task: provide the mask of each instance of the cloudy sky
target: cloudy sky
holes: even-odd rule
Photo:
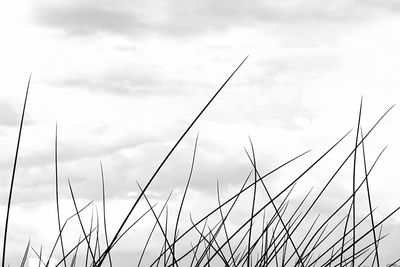
[[[200,202],[216,205],[215,188],[217,179],[226,196],[243,181],[251,167],[243,148],[249,148],[249,135],[255,144],[259,169],[264,173],[293,156],[310,149],[311,153],[270,181],[271,189],[276,192],[346,132],[356,126],[360,100],[363,96],[362,126],[368,130],[384,111],[400,101],[400,34],[400,3],[394,0],[278,1],[193,1],[126,1],[50,0],[30,1],[14,0],[0,9],[0,193],[0,212],[5,213],[20,116],[27,80],[32,71],[31,86],[16,178],[9,234],[8,261],[15,265],[22,256],[27,240],[31,237],[33,245],[39,250],[41,243],[46,250],[56,234],[56,223],[54,197],[54,143],[55,127],[58,122],[60,188],[63,219],[72,211],[67,182],[69,178],[80,204],[101,200],[100,160],[104,165],[111,231],[115,230],[138,193],[136,182],[144,184],[180,135],[202,107],[246,55],[250,57],[183,141],[149,189],[149,194],[155,203],[164,201],[172,188],[171,213],[179,201],[190,167],[195,139],[199,132],[199,143],[193,178],[186,208],[195,214]],[[378,206],[377,215],[382,217],[400,204],[397,162],[400,111],[396,107],[376,130],[366,143],[369,166],[384,146],[389,145],[371,180],[374,206]],[[295,194],[300,196],[329,178],[354,143],[354,131],[342,147],[308,178]],[[386,263],[399,257],[398,232],[400,217],[394,216],[386,228],[393,233],[387,239],[382,261]],[[347,196],[351,189],[351,170],[343,173],[331,195]],[[122,243],[116,250],[123,263],[134,261],[140,248]],[[329,198],[321,202],[320,212],[329,207]],[[80,236],[71,234],[71,243]],[[4,226],[4,215],[0,220]]]

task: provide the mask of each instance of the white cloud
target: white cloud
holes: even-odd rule
[[[107,193],[111,200],[124,206],[130,201],[119,198],[131,196],[136,189],[136,180],[143,182],[150,176],[190,121],[243,57],[249,53],[250,58],[225,89],[173,155],[150,189],[157,194],[168,193],[171,188],[182,189],[189,170],[195,134],[200,131],[198,156],[193,175],[192,188],[200,205],[203,199],[213,198],[217,178],[224,189],[238,186],[251,167],[243,151],[250,135],[256,146],[257,158],[264,172],[293,156],[313,147],[313,153],[271,179],[272,191],[278,190],[309,162],[350,128],[355,127],[360,97],[364,95],[363,126],[366,130],[386,108],[399,101],[399,68],[398,5],[392,1],[338,1],[321,4],[317,1],[239,2],[188,1],[184,3],[151,1],[139,5],[133,1],[106,2],[37,2],[29,4],[14,1],[0,13],[0,28],[4,35],[1,51],[0,113],[0,167],[1,203],[5,204],[14,153],[18,123],[28,74],[33,71],[30,96],[27,109],[27,123],[23,133],[13,201],[17,210],[12,215],[18,234],[13,237],[10,253],[20,255],[29,234],[40,236],[44,217],[54,204],[42,204],[54,199],[54,177],[53,154],[55,121],[59,122],[61,196],[68,197],[66,182],[69,177],[79,197],[98,200],[100,196],[99,160],[103,161],[106,175]],[[373,196],[381,214],[385,214],[398,200],[396,171],[399,128],[399,113],[397,107],[367,141],[369,165],[382,147],[389,143],[389,148],[379,164],[371,181]],[[329,177],[325,168],[333,170],[354,141],[354,131],[350,139],[309,176],[311,184]],[[345,190],[348,184],[347,176],[339,176],[335,190]],[[19,210],[29,203],[37,207],[33,213]],[[35,224],[26,225],[30,218],[35,218]]]

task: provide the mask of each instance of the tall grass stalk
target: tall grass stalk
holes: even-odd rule
[[[22,131],[25,115],[26,106],[28,97],[29,89],[31,78],[31,74],[30,74],[26,90],[25,96],[22,113],[20,121],[19,130],[16,149],[14,160],[10,186],[9,191],[5,224],[4,236],[3,240],[2,261],[2,267],[5,267],[6,248],[7,242],[8,226],[9,222],[9,218],[11,206],[12,197],[14,185],[17,163],[19,152],[20,143],[21,141]]]
[[[143,187],[138,183],[138,196],[111,237],[107,221],[106,210],[107,203],[104,168],[100,161],[102,214],[102,220],[96,204],[92,201],[79,209],[70,179],[68,185],[75,212],[65,220],[61,221],[59,197],[58,129],[56,124],[54,149],[56,210],[58,234],[47,258],[41,246],[39,253],[32,247],[30,238],[19,266],[24,267],[31,249],[38,260],[38,266],[50,267],[50,260],[57,253],[62,257],[55,266],[79,266],[81,257],[86,267],[116,266],[117,251],[111,256],[111,250],[115,248],[123,237],[135,227],[145,216],[150,217],[155,221],[150,228],[137,261],[137,267],[145,265],[177,267],[179,266],[202,267],[218,265],[240,267],[288,266],[292,267],[328,267],[359,266],[370,263],[380,267],[380,242],[389,235],[382,233],[382,225],[400,209],[399,206],[378,222],[374,213],[370,183],[371,175],[386,148],[380,150],[371,166],[367,165],[366,140],[391,110],[394,106],[386,110],[364,134],[361,119],[363,103],[361,98],[357,120],[357,127],[354,145],[338,159],[338,163],[331,172],[326,170],[327,180],[321,183],[321,188],[312,187],[293,203],[296,186],[302,181],[335,150],[340,146],[353,130],[348,131],[330,146],[301,172],[292,176],[290,182],[277,192],[268,184],[266,179],[308,154],[311,150],[300,153],[264,174],[260,170],[260,164],[252,141],[249,137],[250,150],[245,149],[249,164],[248,174],[238,191],[223,200],[221,196],[221,186],[217,179],[216,188],[217,205],[200,218],[195,219],[191,211],[189,215],[190,224],[186,225],[182,222],[185,203],[189,194],[189,187],[195,172],[195,164],[198,147],[198,134],[196,137],[189,171],[182,196],[179,200],[176,218],[169,204],[173,191],[171,191],[161,207],[156,210],[157,205],[149,198],[149,188],[167,161],[183,139],[233,76],[246,61],[247,56],[231,74],[191,122],[166,155]],[[327,192],[353,158],[351,173],[352,186],[350,195],[345,197],[326,215],[321,214],[317,209]],[[20,124],[11,180],[4,233],[2,267],[5,266],[8,224],[25,112],[31,76],[29,77]],[[80,231],[77,243],[71,247],[64,244],[65,228],[72,220],[79,223]],[[246,197],[250,198],[247,217],[233,225],[229,224],[237,208]],[[356,201],[365,186],[368,210],[366,215],[360,217],[359,205]],[[147,207],[133,223],[127,224],[133,213],[138,210],[138,203],[143,199]],[[84,219],[83,214],[89,207],[93,208],[89,228]],[[151,244],[157,245],[158,254],[154,256],[148,251]],[[361,150],[362,166],[357,166],[358,150]],[[360,179],[355,171],[362,167],[363,174]],[[162,236],[157,241],[156,233]]]

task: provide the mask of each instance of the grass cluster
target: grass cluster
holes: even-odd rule
[[[380,152],[371,166],[367,166],[364,142],[393,107],[389,108],[368,131],[364,132],[361,127],[362,99],[360,106],[354,145],[339,163],[339,165],[315,196],[311,197],[311,190],[305,193],[301,201],[293,206],[288,203],[295,186],[348,136],[351,131],[347,132],[298,175],[294,175],[293,179],[280,192],[273,194],[264,180],[309,152],[302,153],[288,160],[267,173],[261,174],[257,167],[256,155],[250,139],[251,149],[246,152],[252,170],[245,179],[239,191],[222,202],[217,184],[218,205],[201,218],[195,221],[190,216],[191,226],[184,229],[180,228],[182,211],[190,183],[197,150],[197,138],[193,154],[191,168],[177,214],[173,221],[168,214],[168,204],[171,194],[158,211],[149,200],[147,194],[149,188],[166,162],[196,122],[245,61],[247,56],[211,98],[178,139],[145,185],[141,188],[137,198],[113,235],[107,231],[106,208],[106,197],[103,170],[101,165],[102,185],[103,229],[100,230],[99,218],[91,220],[90,227],[84,225],[81,214],[86,209],[91,206],[91,202],[82,207],[78,207],[72,187],[69,182],[70,195],[76,211],[63,222],[60,217],[58,169],[57,132],[55,139],[55,191],[57,211],[58,233],[50,254],[44,257],[42,250],[36,251],[28,242],[20,266],[25,266],[28,254],[33,253],[38,258],[39,266],[49,266],[50,260],[58,248],[62,257],[55,266],[76,266],[79,252],[84,256],[84,266],[113,266],[113,250],[124,236],[145,216],[154,217],[154,224],[149,233],[140,258],[136,259],[137,266],[141,266],[148,247],[152,241],[159,245],[159,254],[146,262],[151,262],[150,266],[268,266],[319,266],[323,267],[371,265],[380,267],[379,248],[380,241],[386,237],[382,232],[382,226],[400,207],[395,209],[379,221],[375,220],[368,180],[371,172],[385,149]],[[328,217],[322,218],[313,212],[329,186],[347,162],[352,165],[352,192]],[[30,82],[29,77],[20,125],[9,194],[4,235],[2,257],[2,267],[6,264],[7,233],[20,143]],[[233,228],[227,222],[244,193],[251,194],[252,201],[248,203],[249,217]],[[76,219],[80,225],[81,231],[79,240],[74,247],[67,247],[64,242],[66,225]],[[358,205],[355,198],[362,190],[366,191],[368,199],[368,212],[363,218],[357,220],[356,216]],[[141,200],[147,202],[148,208],[135,222],[127,224]],[[362,158],[363,180],[356,184],[356,173],[357,157]],[[255,203],[261,189],[267,200],[262,203]],[[163,239],[155,239],[153,234],[158,230]],[[106,244],[100,244],[103,238]],[[392,262],[396,264],[400,259]]]

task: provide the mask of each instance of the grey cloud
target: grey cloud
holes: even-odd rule
[[[86,143],[83,148],[80,141],[60,142],[58,147],[59,151],[59,164],[68,164],[90,158],[94,158],[97,162],[104,157],[111,155],[123,149],[131,149],[138,146],[143,145],[149,142],[157,142],[158,138],[156,135],[150,136],[145,136],[132,138],[128,133],[126,136],[119,139],[100,143]],[[54,156],[53,144],[49,147],[43,148],[39,150],[32,151],[28,154],[24,153],[20,154],[18,168],[20,173],[25,174],[31,178],[27,179],[23,179],[21,182],[23,187],[38,186],[47,182],[47,177],[35,176],[29,175],[29,169],[40,169],[41,173],[46,173],[50,167],[53,172]],[[2,176],[7,177],[12,166],[11,158],[0,162],[1,174]],[[91,133],[94,139],[99,138],[96,132]],[[68,170],[64,170],[69,174]]]
[[[388,222],[383,225],[383,234],[388,233],[390,235],[386,238],[385,242],[382,242],[384,246],[379,250],[382,255],[380,256],[386,260],[385,264],[390,264],[397,260],[399,257],[400,245],[398,241],[400,237],[400,224],[389,220]]]
[[[125,153],[120,152],[104,157],[103,164],[106,182],[107,196],[111,198],[118,197],[129,197],[133,192],[138,192],[137,181],[142,185],[146,184],[153,173],[158,166],[170,147],[166,142],[160,143],[153,142],[142,145],[139,149],[124,149]],[[251,167],[249,163],[240,163],[241,155],[235,158],[229,156],[222,162],[215,162],[209,159],[199,151],[196,160],[191,183],[190,189],[200,191],[205,194],[215,194],[216,182],[218,179],[223,189],[230,186],[240,184],[244,181]],[[167,163],[161,170],[149,189],[149,193],[153,192],[159,194],[162,192],[167,194],[172,190],[181,189],[184,187],[189,174],[191,161],[191,146],[183,153],[182,151],[174,153]],[[64,177],[70,177],[81,197],[97,199],[101,196],[99,192],[101,191],[99,176],[100,171],[85,171],[83,167],[80,171],[76,171],[80,165],[84,165],[82,161],[76,161],[76,163],[67,165],[62,168]],[[131,151],[126,155],[127,150]],[[229,161],[231,164],[227,167]]]
[[[103,6],[97,2],[91,4],[91,3],[83,1],[76,5],[70,4],[58,5],[51,3],[47,3],[34,11],[34,20],[40,24],[47,25],[65,30],[67,34],[76,35],[84,35],[93,34],[101,32],[112,32],[116,33],[121,32],[125,32],[132,28],[133,24],[137,28],[141,28],[134,19],[133,16],[124,9],[116,9],[109,6]]]
[[[17,111],[8,103],[7,102],[3,103],[0,103],[1,108],[1,112],[2,114],[0,118],[0,126],[14,126],[18,125],[18,115]]]
[[[364,5],[369,6],[373,8],[379,8],[392,13],[396,13],[400,11],[400,2],[395,0],[367,0],[362,2]]]
[[[120,95],[128,95],[140,97],[159,95],[169,95],[184,92],[173,86],[166,87],[166,82],[161,79],[152,79],[149,77],[142,76],[138,77],[117,75],[107,75],[104,77],[99,77],[99,79],[86,77],[67,78],[63,80],[59,81],[54,84],[56,86],[61,86],[74,89],[81,89],[95,93],[108,93]]]
[[[54,199],[54,184],[41,184],[35,186],[31,185],[27,187],[22,186],[18,186],[14,188],[14,192],[12,202],[13,205],[26,204],[33,207],[41,203],[45,200]],[[9,187],[0,187],[0,192],[2,196],[7,196],[9,192]],[[2,205],[6,204],[7,199],[4,197],[0,201]],[[17,177],[21,180],[27,177]]]
[[[4,100],[0,100],[0,108],[1,112],[0,121],[0,127],[12,127],[19,126],[21,114],[20,108],[22,111],[22,105],[17,107],[12,105],[12,104]],[[28,124],[32,122],[31,119],[27,119],[25,124]]]
[[[84,158],[96,157],[100,160],[102,156],[107,155],[113,154],[120,150],[125,149],[129,149],[137,146],[142,145],[148,142],[156,142],[156,137],[142,138],[136,138],[133,140],[128,137],[116,141],[104,144],[98,143],[90,145],[86,144],[83,148],[79,142],[64,144],[60,144],[59,149],[59,158],[61,163],[67,163],[73,161],[77,161]],[[50,164],[52,164],[54,159],[53,151],[48,150],[48,151],[43,153],[39,153],[33,156],[29,156],[21,157],[21,162],[24,161],[27,167],[32,166],[40,166]]]
[[[188,81],[182,80],[178,80],[169,77],[165,77],[162,70],[159,70],[157,66],[151,66],[151,68],[144,66],[127,66],[127,69],[131,69],[133,71],[121,70],[106,70],[101,74],[95,73],[87,74],[74,74],[67,77],[48,81],[51,86],[63,87],[69,89],[75,89],[88,91],[96,94],[101,93],[119,95],[126,95],[139,97],[180,95],[193,92],[192,88],[202,86],[202,82],[196,82],[195,86],[188,86]]]
[[[305,1],[300,2],[292,1],[275,2],[259,1],[232,1],[228,4],[224,1],[172,1],[166,2],[155,0],[144,3],[135,1],[128,2],[122,1],[117,4],[110,5],[107,1],[98,1],[94,2],[82,1],[60,5],[46,3],[33,8],[33,21],[38,24],[59,29],[70,35],[90,35],[101,33],[121,34],[133,38],[137,38],[143,35],[150,36],[195,36],[206,33],[217,33],[235,27],[242,27],[246,25],[281,23],[285,24],[317,22],[332,22],[339,23],[362,19],[370,19],[375,12],[371,6],[352,1],[333,1],[327,2]]]
[[[67,188],[67,178],[70,178],[75,188],[83,189],[79,196],[90,197],[94,199],[98,199],[101,188],[96,186],[101,184],[99,179],[93,181],[93,177],[100,178],[100,168],[97,163],[103,158],[114,154],[123,149],[131,149],[150,141],[155,142],[155,137],[150,140],[143,138],[132,141],[124,139],[119,141],[101,145],[91,146],[82,148],[79,144],[73,143],[74,144],[61,145],[59,152],[59,167],[60,187]],[[26,155],[20,157],[17,173],[18,178],[15,191],[17,192],[14,202],[19,203],[32,202],[36,203],[53,197],[54,177],[54,151],[47,149],[39,152]],[[1,183],[0,190],[4,196],[7,195],[9,185],[10,173],[12,167],[11,162],[0,162],[1,169],[0,173]],[[91,159],[92,166],[88,166],[87,159]],[[121,191],[127,185],[122,184],[119,188]],[[98,167],[98,172],[92,172],[90,171]],[[121,184],[117,176],[116,183]],[[0,202],[4,202],[6,200],[1,198]],[[69,196],[68,191],[65,196]],[[29,171],[34,169],[36,172]],[[118,189],[116,195],[120,192]]]
[[[204,195],[210,195],[215,196],[217,179],[221,189],[225,192],[228,188],[240,186],[246,179],[252,169],[251,163],[245,157],[244,153],[232,155],[228,152],[210,148],[210,146],[216,146],[216,144],[211,142],[206,145],[204,140],[198,149],[195,162],[190,185],[190,190],[194,190],[200,192]],[[130,192],[138,192],[136,180],[142,185],[146,184],[168,150],[169,146],[158,144],[148,144],[145,149],[147,153],[142,155],[139,150],[140,157],[124,157],[117,155],[112,159],[105,161],[105,167],[107,178],[107,189],[110,197],[126,195]],[[159,173],[149,189],[152,192],[163,193],[167,194],[172,190],[183,190],[189,175],[192,156],[192,149],[193,143],[183,151],[175,152]],[[210,153],[215,153],[220,155],[222,159],[218,160],[211,159],[206,155]],[[93,196],[99,196],[98,192],[93,192]],[[275,163],[271,163],[271,168],[275,167]],[[268,156],[272,159],[275,156],[272,154]],[[273,159],[267,162],[275,162]],[[93,181],[86,181],[87,184]],[[181,146],[187,146],[186,143]]]

